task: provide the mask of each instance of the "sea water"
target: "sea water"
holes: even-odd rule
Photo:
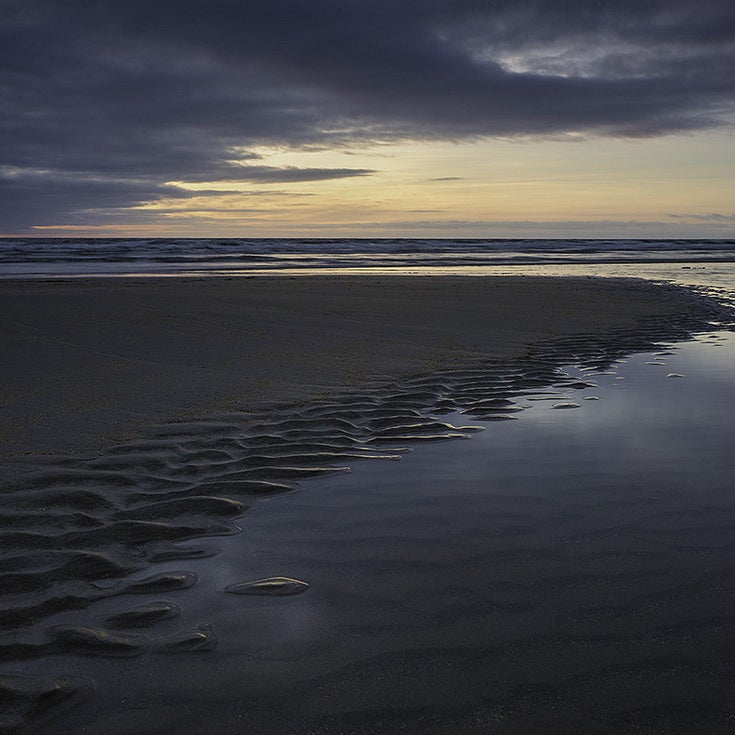
[[[547,275],[630,277],[672,282],[709,291],[726,299],[735,282],[735,239],[640,240],[564,239],[282,239],[74,238],[0,238],[0,278],[19,279],[119,277],[313,276],[318,275]]]
[[[16,278],[74,276],[190,275],[194,276],[310,273],[335,270],[389,273],[393,271],[424,273],[437,271],[453,273],[501,266],[633,264],[643,266],[660,263],[693,264],[726,264],[735,262],[735,239],[674,240],[492,239],[349,239],[190,239],[0,238],[0,276]]]

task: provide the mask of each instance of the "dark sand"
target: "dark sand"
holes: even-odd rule
[[[604,372],[618,358],[688,334],[721,312],[682,290],[635,282],[576,279],[319,279],[120,281],[3,284],[0,293],[7,396],[3,396],[6,475],[0,533],[2,656],[0,730],[27,726],[50,732],[239,732],[241,727],[265,733],[296,732],[305,717],[312,732],[484,732],[494,719],[505,720],[504,733],[540,727],[568,673],[553,657],[569,660],[581,644],[593,660],[603,641],[620,634],[603,608],[599,628],[579,639],[574,619],[559,637],[544,623],[562,575],[593,574],[591,591],[584,582],[585,605],[594,603],[594,574],[620,573],[619,557],[638,559],[637,533],[623,525],[622,549],[609,547],[607,528],[618,538],[617,486],[605,490],[604,506],[590,529],[588,485],[569,475],[564,446],[556,448],[557,478],[549,488],[511,466],[504,469],[509,495],[497,488],[484,500],[482,452],[457,472],[447,451],[424,454],[424,480],[402,491],[387,474],[378,485],[327,484],[338,493],[328,501],[340,515],[339,546],[327,534],[330,512],[316,520],[291,492],[311,478],[340,476],[355,464],[398,467],[410,447],[443,446],[442,440],[470,438],[480,429],[512,423],[536,404],[567,407],[548,416],[574,416],[596,385],[587,376]],[[278,497],[289,513],[274,552],[247,545],[248,514]],[[573,698],[558,715],[556,731],[586,731],[593,713],[578,714]],[[517,679],[486,692],[486,673],[501,652]],[[678,551],[654,558],[665,567],[634,569],[632,574],[688,576],[670,567]],[[475,519],[471,504],[453,520],[451,509],[476,492],[488,517]],[[335,651],[313,633],[324,625],[343,638]],[[533,652],[541,633],[555,651],[536,665]],[[530,511],[539,496],[559,510],[548,517]],[[571,554],[583,538],[593,573]],[[667,694],[662,722],[676,722],[676,712]],[[456,496],[445,473],[469,484]],[[580,600],[573,582],[568,607],[577,612]],[[613,716],[603,719],[601,732],[617,732]],[[541,697],[535,689],[539,680],[555,682]],[[635,486],[621,500],[640,506]],[[560,366],[578,364],[581,374],[565,375]],[[503,614],[500,640],[494,633],[498,610]],[[621,675],[637,675],[626,658]],[[657,486],[642,499],[667,495]],[[519,561],[515,575],[504,565],[509,559]],[[575,497],[562,497],[569,480]],[[465,691],[451,693],[454,679]]]
[[[85,452],[142,435],[150,424],[165,420],[216,415],[231,410],[249,410],[268,402],[304,399],[377,376],[421,373],[472,357],[518,357],[537,341],[561,335],[633,327],[644,318],[688,314],[694,306],[680,291],[667,291],[641,282],[575,278],[373,277],[256,278],[252,279],[108,279],[41,282],[0,282],[0,458],[32,453]]]

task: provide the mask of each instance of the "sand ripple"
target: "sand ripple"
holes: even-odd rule
[[[271,577],[269,578],[235,584],[226,587],[225,591],[233,594],[254,595],[274,595],[279,596],[299,594],[307,590],[310,584],[299,580],[286,577]]]
[[[301,406],[275,405],[263,415],[233,414],[219,420],[173,423],[157,427],[146,439],[112,447],[101,456],[63,461],[28,474],[16,485],[3,487],[4,514],[0,522],[0,621],[10,632],[1,649],[6,660],[50,654],[78,654],[117,657],[139,655],[145,651],[174,654],[212,650],[218,643],[212,628],[206,624],[158,639],[126,630],[151,627],[180,613],[178,604],[153,600],[132,608],[121,605],[96,626],[65,624],[43,628],[45,619],[104,599],[127,595],[159,595],[192,587],[198,580],[191,571],[168,571],[141,577],[151,565],[216,554],[210,547],[180,547],[178,541],[238,533],[238,521],[260,499],[291,491],[307,480],[348,471],[356,461],[398,459],[415,443],[468,438],[483,425],[455,425],[438,417],[451,413],[471,415],[484,423],[512,420],[532,409],[534,401],[559,401],[553,408],[581,408],[563,393],[597,386],[562,373],[561,366],[575,362],[589,372],[604,372],[625,354],[662,347],[658,340],[684,338],[700,323],[684,319],[676,323],[654,320],[636,332],[607,335],[578,335],[535,346],[524,360],[501,363],[480,359],[429,375],[389,381]],[[0,677],[0,699],[9,704],[0,723],[15,721],[35,725],[92,689],[85,679]],[[234,582],[225,588],[228,593],[248,595],[293,595],[304,592],[309,584],[283,575],[247,582]],[[523,524],[510,524],[496,535],[520,539],[504,559],[550,558],[548,549],[523,547],[522,540],[534,528]],[[658,600],[677,600],[693,590],[670,591]],[[506,603],[525,610],[528,600]],[[57,704],[47,706],[50,691]],[[585,539],[575,539],[581,550]]]
[[[137,628],[150,626],[160,621],[178,616],[181,610],[177,603],[165,602],[149,602],[131,609],[120,612],[108,617],[104,621],[108,628]]]

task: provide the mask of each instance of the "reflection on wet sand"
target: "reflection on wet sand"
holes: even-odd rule
[[[660,349],[701,327],[716,311],[678,319],[657,319],[634,331],[576,335],[539,343],[525,358],[498,362],[480,359],[427,375],[380,383],[331,398],[273,408],[267,415],[231,414],[217,419],[160,426],[148,438],[113,447],[93,459],[53,462],[6,489],[0,541],[3,596],[0,618],[8,631],[1,646],[5,661],[15,661],[17,673],[2,679],[3,697],[12,704],[5,723],[35,727],[93,690],[88,678],[41,675],[49,659],[55,668],[106,674],[92,664],[80,667],[76,657],[128,658],[222,650],[221,624],[231,635],[230,602],[210,602],[207,621],[190,619],[206,597],[203,575],[217,570],[217,548],[184,544],[192,539],[222,537],[222,548],[247,524],[247,511],[308,481],[337,482],[366,459],[388,468],[413,448],[437,446],[450,439],[468,439],[497,421],[554,408],[583,408],[572,396],[599,389],[599,381],[626,354]],[[288,597],[307,605],[319,591],[325,563],[336,573],[344,598],[375,613],[363,619],[351,613],[336,623],[367,639],[379,635],[379,648],[363,648],[357,657],[305,658],[320,694],[318,707],[308,692],[311,722],[318,732],[362,731],[343,711],[346,706],[360,713],[366,728],[404,726],[423,733],[432,722],[462,717],[472,702],[493,709],[478,692],[478,671],[506,671],[496,694],[504,717],[532,726],[535,715],[519,706],[517,686],[539,687],[555,669],[551,660],[585,651],[602,661],[628,660],[627,649],[678,636],[676,622],[631,637],[628,616],[710,591],[710,584],[682,582],[680,574],[655,569],[667,565],[672,546],[636,516],[626,521],[626,508],[647,508],[657,495],[611,488],[593,498],[570,498],[571,487],[554,494],[487,493],[474,523],[460,527],[430,505],[433,496],[445,503],[447,489],[429,485],[423,497],[393,497],[388,505],[364,506],[371,493],[346,493],[342,502],[354,504],[351,529],[339,531],[350,543],[333,559],[319,541],[318,528],[305,526],[291,503],[300,567],[313,562],[314,578],[284,566],[261,578],[250,576],[245,562],[240,573],[216,589],[247,599]],[[376,714],[374,703],[391,699],[371,681],[402,682],[413,672],[425,690],[390,706],[392,714]],[[380,594],[374,601],[361,579],[374,577],[385,564],[400,583],[381,610]],[[250,723],[260,732],[280,732],[283,723],[260,712],[266,705],[259,700]],[[78,732],[95,731],[100,705],[109,710],[109,694],[72,725]],[[629,663],[618,675],[597,667],[598,693],[617,691],[619,676],[631,674]],[[455,676],[467,694],[452,702],[429,692]],[[561,696],[556,683],[531,696],[536,712]],[[167,724],[166,708],[149,702],[146,709],[151,731]],[[151,599],[131,608],[128,595],[176,595],[176,601]],[[551,613],[568,621],[554,632],[539,623]],[[476,645],[456,637],[458,621],[478,636]],[[620,504],[620,521],[610,527],[606,504]],[[242,676],[257,700],[256,668]],[[638,670],[643,678],[664,676],[669,667]],[[505,616],[490,636],[485,629],[490,614]],[[166,563],[190,561],[191,570],[168,569]],[[236,655],[239,647],[230,638],[222,656]],[[419,671],[442,670],[434,685]],[[379,535],[367,535],[364,524],[381,526]],[[414,627],[422,641],[402,640]],[[435,648],[427,650],[424,636],[431,630]],[[686,539],[686,528],[667,531]],[[194,721],[184,731],[203,732]],[[575,687],[563,676],[565,691]],[[448,489],[453,502],[465,502]],[[295,668],[305,677],[303,660]]]

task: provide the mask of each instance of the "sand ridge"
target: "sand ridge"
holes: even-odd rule
[[[0,459],[32,454],[97,451],[109,444],[139,437],[155,422],[261,407],[275,399],[297,401],[355,385],[377,375],[410,375],[451,364],[468,357],[519,357],[536,341],[566,334],[632,327],[646,317],[683,315],[695,307],[688,291],[634,280],[525,277],[344,277],[167,279],[105,279],[0,282],[0,406]]]

